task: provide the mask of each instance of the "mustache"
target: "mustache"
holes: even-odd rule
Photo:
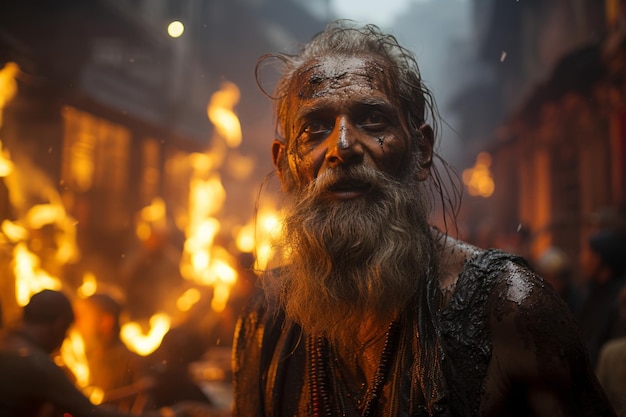
[[[393,178],[387,174],[376,169],[363,165],[357,165],[346,167],[337,167],[326,170],[322,173],[306,187],[305,194],[312,198],[319,197],[325,193],[330,192],[353,189],[369,189],[378,190],[390,186],[399,185],[399,181]]]

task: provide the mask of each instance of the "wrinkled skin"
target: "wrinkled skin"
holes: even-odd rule
[[[414,145],[408,127],[397,106],[386,92],[390,89],[386,84],[383,68],[375,60],[359,57],[330,57],[312,62],[301,70],[291,97],[293,104],[292,124],[287,127],[288,144],[275,140],[272,149],[275,163],[283,184],[289,183],[286,176],[293,176],[297,187],[301,187],[312,181],[327,169],[350,164],[365,164],[399,178],[409,161],[408,157]],[[417,174],[423,181],[428,175],[432,157],[433,135],[429,125],[423,125],[420,129],[421,139],[418,143],[423,161],[423,167]],[[338,199],[362,197],[361,190],[343,190],[329,197]]]
[[[519,258],[497,251],[485,251],[447,237],[434,230],[439,268],[438,286],[445,298],[436,316],[444,343],[445,359],[453,364],[454,374],[444,371],[449,391],[442,393],[444,401],[431,407],[431,415],[518,416],[614,416],[613,412],[593,373],[573,317],[558,295]],[[430,173],[433,142],[432,130],[425,124],[412,134],[391,93],[383,66],[371,58],[355,56],[331,56],[317,59],[302,66],[292,86],[290,125],[285,127],[286,142],[275,140],[272,150],[279,176],[286,191],[305,186],[330,168],[349,164],[365,164],[400,179],[409,173],[424,181]],[[234,416],[313,416],[309,399],[307,332],[288,318],[271,294],[254,301],[241,317],[236,330],[233,359],[235,397]],[[383,416],[429,416],[419,385],[420,378],[428,378],[431,370],[411,368],[417,354],[411,346],[416,337],[410,323],[404,323],[405,349],[393,359],[394,368],[382,391],[383,399],[375,414]],[[352,358],[339,346],[335,347],[345,371],[332,375],[343,375],[345,385],[371,382],[383,347],[385,328],[363,324],[368,336],[382,335]],[[324,196],[331,205],[349,199],[363,198],[369,190],[361,184],[340,184]],[[339,409],[349,416],[360,414],[348,404]],[[455,398],[467,403],[459,413]],[[339,401],[331,391],[330,401],[335,408]],[[406,167],[410,163],[417,163],[418,167]]]

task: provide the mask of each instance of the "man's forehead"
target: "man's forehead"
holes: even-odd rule
[[[347,72],[352,72],[370,75],[383,72],[382,65],[373,57],[357,55],[327,55],[313,58],[303,65],[302,65],[298,75],[302,77],[305,77],[317,74],[323,74],[327,76],[335,75],[340,75]]]
[[[379,90],[386,90],[385,85],[384,68],[374,57],[342,55],[330,55],[322,57],[316,57],[303,64],[297,72],[294,80],[297,93],[300,98],[313,98],[328,88],[338,88],[359,83],[363,86]]]

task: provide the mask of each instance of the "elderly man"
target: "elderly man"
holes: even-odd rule
[[[319,34],[298,55],[270,54],[285,66],[275,92],[278,135],[271,148],[276,169],[287,197],[283,236],[276,249],[276,261],[261,278],[265,294],[250,304],[239,321],[234,340],[234,414],[240,416],[610,416],[615,415],[593,373],[573,317],[556,293],[519,258],[497,250],[483,250],[456,240],[428,225],[429,198],[434,194],[426,187],[432,179],[441,189],[433,159],[436,133],[426,122],[427,115],[434,116],[431,96],[424,86],[412,54],[374,26],[356,27],[338,21]]]

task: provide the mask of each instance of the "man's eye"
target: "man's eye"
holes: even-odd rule
[[[382,114],[378,113],[370,113],[363,118],[359,124],[361,127],[369,129],[378,129],[383,128],[386,124],[386,118]]]
[[[324,124],[320,122],[311,122],[306,125],[303,130],[304,135],[305,134],[312,135],[322,134],[330,130],[329,127]]]

